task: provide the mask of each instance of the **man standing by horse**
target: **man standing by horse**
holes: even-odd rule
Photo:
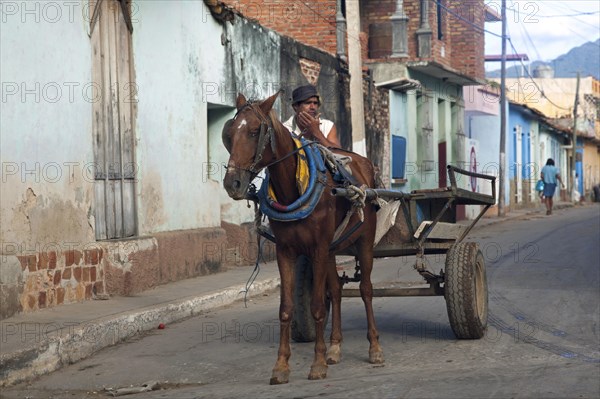
[[[327,147],[341,147],[334,122],[329,120],[320,118],[319,109],[321,103],[319,94],[315,86],[311,85],[305,85],[296,88],[292,93],[292,106],[296,114],[283,123],[288,130],[300,136],[301,135],[308,139],[317,141]]]

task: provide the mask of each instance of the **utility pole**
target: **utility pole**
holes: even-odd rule
[[[577,132],[577,120],[579,97],[580,74],[578,71],[577,75],[576,86],[576,91],[574,103],[573,129],[572,136],[572,148],[571,171],[571,179],[569,179],[568,194],[572,201],[572,196],[575,189],[576,169],[576,154]]]
[[[350,76],[350,91],[351,111],[352,133],[352,151],[364,156],[366,156],[366,144],[364,114],[364,105],[362,85],[363,80],[362,75],[362,67],[361,44],[359,40],[360,30],[360,13],[359,0],[347,0],[346,5],[347,33],[348,41],[348,60]]]
[[[502,29],[502,35],[501,76],[500,109],[500,143],[499,166],[498,199],[498,217],[505,217],[505,170],[506,156],[505,152],[506,134],[506,55],[506,37],[507,33],[506,14],[506,0],[502,0],[501,5]]]

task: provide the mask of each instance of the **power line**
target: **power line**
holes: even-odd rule
[[[538,90],[543,98],[544,98],[554,106],[557,108],[567,111],[571,112],[571,108],[565,108],[556,104],[549,98],[547,96],[543,90],[544,89],[540,88],[538,84],[531,75],[528,70],[524,65],[522,60],[519,60],[527,74],[530,80],[531,80]],[[508,37],[507,40],[510,44],[515,54],[519,54],[518,53],[510,37]]]
[[[509,10],[516,14],[532,18],[559,18],[570,17],[587,16],[596,15],[600,14],[600,11],[588,12],[581,12],[573,14],[566,14],[546,15],[542,15],[534,13],[529,13],[523,12],[515,8],[508,7]]]
[[[528,40],[531,44],[538,59],[541,60],[542,58],[538,50],[530,36],[527,30],[523,24],[519,24],[520,27],[522,31],[525,35]],[[529,50],[529,48],[526,43],[526,45],[528,50]]]
[[[568,6],[568,2],[564,1],[546,1],[544,2],[546,5],[559,7],[565,10],[576,13],[583,13],[583,11],[580,11]],[[600,4],[598,3],[597,2],[599,11],[600,11]]]
[[[527,2],[526,5],[528,6],[532,6],[536,9],[530,12],[524,12],[519,9],[519,3],[512,1],[517,4],[506,8],[510,10],[516,15],[522,16],[524,17],[523,21],[531,23],[532,22],[540,22],[535,18],[562,18],[560,17],[568,18],[572,18],[582,24],[598,29],[598,25],[594,25],[576,17],[599,15],[600,11],[581,12],[576,10],[571,9],[568,7],[565,8],[575,13],[571,14],[542,15],[538,14],[539,8],[538,2]],[[545,1],[544,4],[546,6],[550,6],[551,1]],[[515,18],[515,24],[517,21]]]
[[[335,17],[333,22],[327,17],[323,15],[316,10],[309,6],[309,4],[303,1],[299,0],[293,0],[294,2],[302,5],[309,9],[309,10],[322,19],[337,30],[339,29],[337,26],[337,22],[335,22]],[[348,34],[347,29],[346,29],[344,33],[350,38],[354,40],[360,41],[360,38],[354,37],[352,35]],[[344,18],[346,20],[345,15]],[[318,1],[317,4],[319,4]]]
[[[464,18],[438,1],[439,0],[430,0],[434,3],[456,18],[470,25],[476,29],[479,33],[487,33],[499,38],[502,38],[502,35],[497,34],[486,29]]]

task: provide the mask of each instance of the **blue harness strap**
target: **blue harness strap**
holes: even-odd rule
[[[291,204],[287,205],[283,205],[278,203],[268,195],[269,179],[268,171],[258,193],[261,212],[271,219],[281,221],[292,221],[304,219],[311,214],[322,195],[325,186],[326,176],[326,167],[321,154],[317,147],[312,145],[307,145],[306,140],[301,139],[303,145],[305,149],[309,171],[309,183],[305,192],[295,201]]]

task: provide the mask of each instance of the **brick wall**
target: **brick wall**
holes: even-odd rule
[[[317,2],[292,2],[285,0],[269,0],[265,1],[251,0],[226,0],[225,4],[238,10],[246,17],[257,21],[262,25],[284,35],[288,36],[304,44],[318,48],[334,55],[336,54],[336,0],[321,0]]]
[[[484,27],[484,13],[485,13],[483,1],[477,1],[476,0],[461,2],[449,2],[448,8],[452,9],[454,13],[459,15],[470,23],[458,19],[454,17],[449,18],[449,27],[448,31],[451,35],[452,49],[452,67],[457,70],[462,72],[466,75],[481,79],[485,79],[484,60],[484,55],[485,39],[483,31],[472,26],[470,22],[477,26]]]
[[[65,303],[76,302],[92,298],[96,294],[104,293],[104,282],[103,270],[100,266],[104,255],[103,249],[95,247],[81,250],[51,251],[39,252],[35,254],[17,256],[22,269],[24,282],[23,292],[20,298],[20,306],[23,311],[30,311],[55,306]]]
[[[390,17],[394,14],[396,6],[396,0],[371,1],[361,0],[360,2],[361,30],[363,35],[365,35],[365,42],[369,43],[370,47],[366,52],[367,56],[363,55],[363,59],[376,59],[385,58],[385,56],[379,57],[373,54],[374,46],[378,47],[381,52],[391,54],[392,43],[391,32],[391,24]]]
[[[469,76],[483,79],[485,75],[484,70],[484,32],[471,24],[484,28],[484,0],[451,1],[441,0],[443,5],[452,11],[449,12],[442,8],[442,27],[445,36],[438,41],[437,3],[433,1],[429,1],[429,24],[432,31],[432,57],[424,60],[435,61]],[[316,2],[292,2],[281,0],[228,0],[223,3],[234,8],[250,19],[256,20],[263,25],[300,42],[320,49],[332,54],[336,54],[336,0],[323,0]],[[392,41],[390,17],[395,13],[396,0],[360,0],[361,26],[361,39],[364,60],[383,59],[391,54]],[[404,1],[404,11],[408,18],[408,52],[410,60],[418,60],[417,53],[418,43],[416,33],[420,26],[420,0],[415,0]],[[388,52],[388,55],[370,58],[368,43]]]
[[[318,62],[304,58],[300,58],[299,61],[301,73],[305,76],[308,82],[313,85],[316,85],[318,79],[321,71],[321,66]]]
[[[219,272],[227,265],[253,264],[256,259],[256,251],[249,251],[233,253],[225,230],[220,227],[160,233],[152,236],[120,241],[91,242],[76,248],[70,245],[48,244],[46,250],[26,251],[22,253],[3,253],[5,261],[14,259],[14,267],[20,270],[10,271],[19,275],[12,284],[14,289],[9,292],[6,281],[2,280],[0,296],[0,320],[20,312],[27,312],[97,298],[107,299],[113,295],[132,295],[168,282]],[[264,254],[272,260],[274,251],[268,247]],[[11,247],[10,252],[18,249]],[[5,279],[10,276],[1,276]]]
[[[432,57],[424,60],[429,61],[434,61],[472,77],[484,78],[484,33],[472,25],[484,27],[484,4],[482,0],[471,0],[466,2],[446,1],[442,3],[465,22],[442,8],[442,27],[444,35],[442,39],[438,39],[437,3],[430,1],[429,6],[429,24],[432,31]],[[361,0],[361,28],[368,41],[388,50],[388,57],[391,53],[392,43],[391,31],[378,38],[369,37],[369,33],[374,34],[382,34],[384,24],[391,28],[390,18],[395,12],[396,1],[392,0],[371,1]],[[410,60],[418,60],[418,44],[416,32],[420,26],[420,0],[404,1],[404,11],[408,18],[408,52]],[[387,58],[383,56],[375,59]]]

